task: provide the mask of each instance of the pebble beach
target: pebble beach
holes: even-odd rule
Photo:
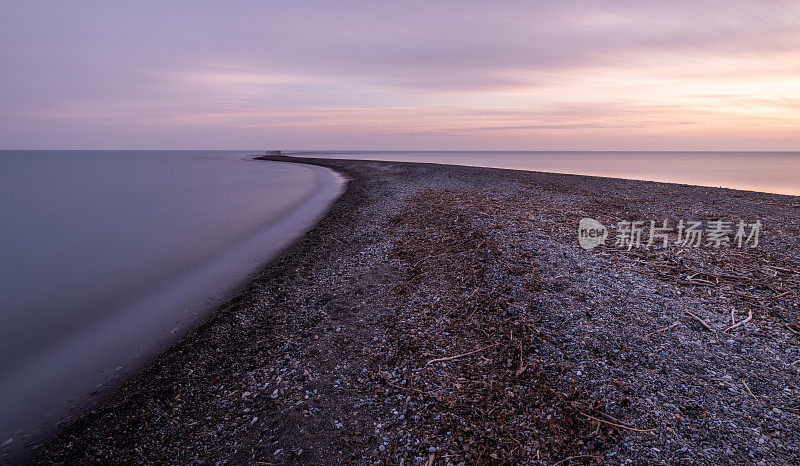
[[[587,464],[612,463],[786,464],[800,461],[800,197],[655,182],[437,164],[267,156],[269,160],[313,164],[331,168],[349,179],[347,189],[315,227],[273,261],[241,293],[136,375],[45,443],[28,445],[30,463],[309,464]],[[760,244],[756,248],[655,247],[619,248],[611,242],[587,251],[578,244],[577,223],[587,216],[609,226],[625,220],[742,219],[763,221]]]

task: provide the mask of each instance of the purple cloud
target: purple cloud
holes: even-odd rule
[[[666,2],[616,1],[513,2],[439,1],[393,3],[368,1],[323,2],[199,1],[162,2],[34,1],[0,5],[0,58],[5,65],[0,77],[0,139],[6,147],[199,147],[260,146],[267,140],[293,147],[382,147],[450,148],[454,141],[432,135],[484,128],[482,139],[466,141],[489,149],[499,145],[525,148],[542,143],[570,149],[571,138],[497,134],[503,130],[526,129],[574,131],[582,144],[609,149],[653,145],[653,137],[671,135],[670,141],[736,144],[764,143],[767,128],[783,128],[774,148],[795,147],[800,140],[797,120],[790,115],[800,97],[800,88],[792,84],[800,66],[800,6],[797,2],[737,0],[724,5],[686,1]],[[734,109],[744,102],[756,109],[749,117]],[[745,126],[756,132],[753,141],[736,129]],[[606,131],[600,136],[586,134],[586,127]],[[618,124],[621,114],[630,124]]]

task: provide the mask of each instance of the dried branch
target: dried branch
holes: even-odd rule
[[[702,319],[693,313],[687,310],[684,310],[685,312],[686,313],[695,319],[708,330],[710,331],[714,331],[714,329],[707,323]]]
[[[744,320],[734,324],[724,330],[723,333],[727,333],[730,329],[731,330],[748,322],[753,318],[753,315],[752,310],[748,310],[748,315],[746,319]]]
[[[615,423],[601,419],[595,417],[582,412],[580,414],[593,420],[611,425],[620,428],[632,431],[644,433],[657,431],[654,427],[653,429],[639,429]]]
[[[758,398],[753,394],[745,380],[742,380],[742,382],[747,391],[754,399],[758,401]]]
[[[457,359],[471,355],[485,350],[499,345],[501,343],[496,343],[491,345],[490,345],[468,352],[453,356],[441,358],[434,359],[430,360],[425,364],[426,366],[437,362],[442,362],[449,361]]]
[[[679,324],[681,322],[676,322],[666,327],[662,328],[647,335],[647,337],[660,333],[665,332],[663,331],[669,330],[673,328]]]
[[[591,458],[598,459],[602,458],[602,456],[596,455],[577,455],[575,456],[570,456],[552,464],[551,466],[556,466],[558,465],[572,460],[584,458]]]

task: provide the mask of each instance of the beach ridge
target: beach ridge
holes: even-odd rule
[[[800,459],[800,417],[795,413],[797,348],[790,328],[797,323],[797,275],[780,270],[798,270],[796,197],[730,190],[582,176],[430,164],[278,157],[265,159],[323,165],[349,178],[348,187],[316,226],[266,267],[244,292],[119,390],[100,407],[76,421],[47,444],[36,448],[32,461],[79,462],[251,462],[315,464],[393,462],[555,462],[575,457],[613,462],[635,461],[716,463],[721,457],[769,461]],[[588,251],[579,247],[576,231],[579,219],[592,216],[607,225],[623,219],[734,218],[762,219],[769,227],[758,250],[667,249],[663,251],[615,248],[610,244]],[[774,290],[760,286],[761,270],[772,270]],[[751,312],[751,320],[726,332],[732,311],[740,323]],[[690,267],[701,271],[687,281],[684,271]],[[736,271],[752,281],[731,281]],[[754,432],[773,432],[770,436],[753,438]],[[703,326],[684,311],[689,310],[703,321]]]

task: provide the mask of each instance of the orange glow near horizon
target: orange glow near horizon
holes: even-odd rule
[[[207,5],[197,8],[195,23],[171,14],[152,33],[154,46],[131,51],[139,61],[114,56],[113,42],[105,53],[111,59],[94,62],[89,54],[77,55],[67,71],[23,81],[23,71],[13,67],[7,80],[10,105],[0,117],[9,123],[3,140],[18,141],[35,136],[62,147],[94,140],[109,148],[132,141],[154,140],[162,147],[259,147],[265,144],[297,148],[565,150],[798,150],[800,141],[800,7],[790,2],[765,3],[739,0],[728,10],[688,2],[654,6],[628,2],[566,2],[562,5],[510,5],[470,4],[438,22],[443,5],[421,4],[418,11],[357,2],[343,5],[337,20],[315,20],[303,15],[305,10],[252,5],[253,18],[238,16]],[[65,37],[75,50],[106,47],[94,42],[105,33],[77,23]],[[257,12],[278,16],[269,33],[239,23],[259,20]],[[181,48],[198,51],[185,58]],[[220,35],[193,32],[219,30]]]

